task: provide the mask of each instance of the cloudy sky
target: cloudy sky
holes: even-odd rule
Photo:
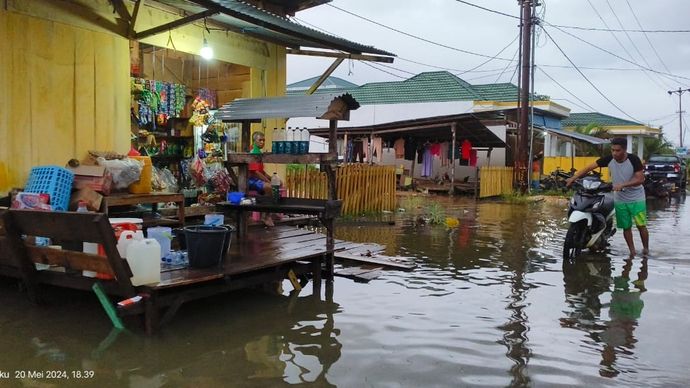
[[[663,127],[667,138],[677,144],[679,139],[678,96],[666,93],[670,89],[690,88],[690,0],[542,0],[537,12],[544,22],[544,31],[539,31],[536,54],[535,90],[570,108],[574,112],[596,111]],[[298,13],[292,21],[355,41],[395,53],[398,57],[390,67],[373,64],[378,70],[358,61],[342,63],[334,75],[357,84],[405,79],[423,71],[436,71],[444,68],[473,84],[516,81],[518,20],[509,16],[519,16],[518,0],[424,0],[335,0],[328,4]],[[330,65],[332,59],[288,55],[288,83],[319,75]],[[363,17],[422,39],[417,39],[367,21]],[[683,108],[690,112],[690,92],[683,94]],[[622,30],[645,30],[649,33],[597,31],[587,29]],[[569,62],[565,55],[579,68],[594,86],[590,85]],[[465,3],[475,4],[507,15],[501,15],[473,7]],[[487,62],[488,58],[466,53],[461,50],[496,58]],[[684,144],[690,143],[687,128]],[[582,27],[586,29],[567,28],[563,26]],[[651,32],[661,30],[673,32]]]

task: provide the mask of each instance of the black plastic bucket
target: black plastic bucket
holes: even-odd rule
[[[184,227],[186,243],[188,254],[189,266],[196,268],[203,268],[221,264],[225,258],[228,249],[230,245],[232,233],[235,229],[233,226],[221,226],[199,225]]]

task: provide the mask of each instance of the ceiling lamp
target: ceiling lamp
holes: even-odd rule
[[[204,36],[203,40],[203,44],[202,47],[200,51],[200,56],[205,59],[208,60],[212,59],[214,54],[212,47],[209,46],[206,38]]]

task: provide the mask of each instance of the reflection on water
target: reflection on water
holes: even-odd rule
[[[341,223],[336,238],[387,245],[386,254],[412,257],[419,267],[410,272],[391,270],[365,285],[340,278],[320,295],[286,293],[275,295],[255,290],[232,293],[183,306],[173,322],[156,337],[112,331],[95,298],[73,291],[50,291],[48,306],[37,308],[29,304],[11,280],[0,281],[0,346],[13,352],[0,352],[0,370],[56,369],[93,371],[96,376],[82,383],[97,387],[230,386],[267,387],[295,385],[355,387],[380,386],[544,386],[556,385],[615,386],[683,386],[690,380],[685,349],[690,348],[687,317],[690,313],[690,267],[686,261],[689,210],[684,203],[650,203],[648,212],[653,257],[629,259],[622,235],[615,235],[608,251],[584,255],[582,261],[564,266],[559,258],[566,225],[564,203],[507,204],[438,197],[448,217],[459,219],[458,227],[429,226],[423,221],[423,209],[414,209],[369,221]],[[39,386],[47,381],[34,378],[0,381],[1,386]]]

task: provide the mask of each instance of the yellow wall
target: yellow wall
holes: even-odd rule
[[[548,175],[558,168],[562,170],[569,171],[573,165],[576,170],[579,170],[588,165],[595,162],[599,157],[577,157],[573,158],[569,157],[545,157],[543,160],[543,167],[542,171],[543,175]],[[609,181],[610,179],[608,168],[601,168],[602,180]]]
[[[127,27],[117,20],[108,0],[6,0],[7,9],[0,8],[0,194],[24,185],[32,166],[49,164],[64,165],[69,158],[83,158],[89,149],[111,150],[123,153],[129,149],[130,123],[129,41],[123,37]],[[207,39],[214,48],[215,59],[251,67],[251,80],[242,96],[253,97],[285,95],[286,56],[284,48],[237,34],[214,31]],[[173,30],[170,36],[177,50],[197,54],[202,44],[202,27],[192,24]],[[143,4],[135,29],[140,31],[180,18],[173,13]],[[148,38],[142,42],[172,49],[168,42],[169,34],[165,32]],[[258,128],[271,128],[266,131],[269,147],[272,129],[285,121],[269,120]]]
[[[23,186],[32,166],[49,164],[64,165],[71,157],[81,158],[88,149],[127,151],[129,142],[129,52],[127,40],[116,37],[16,13],[0,11],[0,115],[0,162],[6,167],[7,182],[0,182],[0,192],[6,192],[9,187]]]

